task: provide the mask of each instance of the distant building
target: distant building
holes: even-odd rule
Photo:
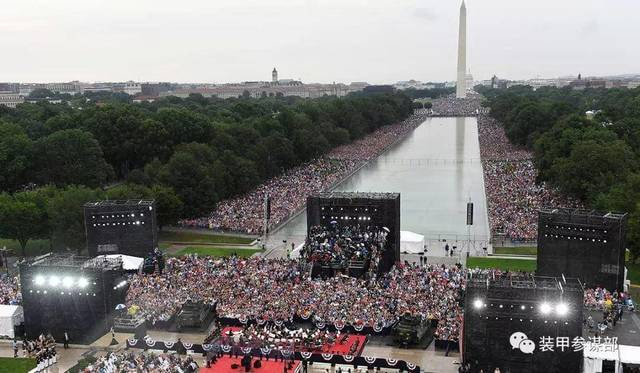
[[[238,83],[218,84],[209,84],[185,86],[185,85],[167,90],[158,94],[159,97],[173,96],[185,98],[192,94],[199,94],[205,97],[215,97],[223,99],[230,98],[237,98],[248,92],[249,96],[254,98],[276,96],[295,96],[305,98],[316,98],[324,96],[336,96],[341,97],[353,92],[361,91],[369,84],[358,82],[347,85],[340,83],[324,84],[314,83],[306,84],[298,80],[292,79],[279,79],[277,70],[274,68],[272,72],[272,77],[271,81],[254,81]],[[154,95],[145,92],[145,86],[143,83],[143,96],[153,97]]]
[[[396,90],[395,89],[392,85],[370,85],[366,87],[363,90],[364,93],[372,94],[383,93],[392,93]]]
[[[609,89],[616,88],[620,88],[627,87],[628,83],[622,80],[616,79],[612,79],[614,80],[606,80],[605,83],[605,88]]]
[[[20,104],[24,102],[24,97],[17,93],[9,92],[0,92],[0,105],[12,108],[14,108],[19,104]]]
[[[465,86],[467,91],[469,91],[473,90],[475,84],[473,76],[470,72],[465,75]]]
[[[582,79],[581,75],[578,75],[578,79],[568,83],[572,90],[583,90],[589,88],[606,88],[607,85],[605,79],[600,79],[592,78]]]
[[[124,83],[123,89],[122,91],[127,94],[131,96],[134,96],[141,93],[142,91],[141,84],[136,82],[131,81],[127,81],[129,82]]]
[[[407,81],[400,81],[394,84],[393,87],[399,90],[412,89],[422,90],[423,89],[427,89],[444,88],[444,83],[439,83],[427,82],[427,83],[411,79]]]
[[[161,94],[170,90],[174,89],[174,85],[170,83],[141,83],[141,94],[144,96],[157,97]]]
[[[0,93],[18,93],[20,92],[19,85],[20,84],[10,83],[0,83]]]
[[[36,84],[36,89],[46,89],[52,92],[57,93],[61,93],[76,94],[82,91],[79,82],[73,81],[74,82],[50,83]]]
[[[506,81],[503,88],[500,85],[501,82],[499,78],[495,75],[493,75],[490,82],[490,86],[492,89],[505,88],[506,88]]]
[[[113,88],[111,86],[103,85],[93,85],[95,86],[90,86],[82,88],[82,93],[99,92],[113,92]]]

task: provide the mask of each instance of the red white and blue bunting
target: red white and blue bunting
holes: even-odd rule
[[[230,345],[204,344],[202,345],[179,342],[162,342],[153,340],[149,338],[145,340],[131,339],[127,339],[127,346],[130,348],[167,350],[175,351],[180,350],[180,344],[186,350],[190,350],[196,353],[203,353],[208,351],[221,349],[223,353],[232,354],[235,352],[245,354],[250,354],[254,356],[269,356],[274,357],[278,356],[286,359],[303,360],[315,362],[325,362],[335,364],[346,364],[356,366],[362,366],[398,369],[412,373],[419,373],[420,369],[417,365],[401,360],[386,358],[379,358],[367,356],[340,355],[325,353],[320,354],[308,352],[295,352],[291,350],[280,350],[267,348],[253,349],[249,347],[235,348]]]

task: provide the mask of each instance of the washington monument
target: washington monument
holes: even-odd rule
[[[466,98],[466,61],[466,8],[464,0],[463,1],[460,8],[459,23],[458,57],[457,75],[456,98]]]

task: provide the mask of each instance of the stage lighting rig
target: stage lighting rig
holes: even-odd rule
[[[543,302],[540,306],[540,312],[544,315],[546,315],[550,314],[552,310],[552,306],[547,302]]]

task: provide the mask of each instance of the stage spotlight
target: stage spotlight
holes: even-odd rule
[[[49,277],[49,285],[53,287],[54,287],[58,286],[60,282],[60,278],[54,275],[53,275]]]
[[[475,300],[474,300],[473,304],[475,309],[481,309],[483,307],[483,303],[482,300],[478,299],[477,299]]]
[[[525,310],[526,308],[525,304],[524,306],[523,304],[520,308],[522,309],[520,310]]]
[[[70,288],[72,287],[74,282],[72,278],[68,276],[67,276],[63,278],[62,283],[65,288]]]
[[[568,314],[569,310],[569,308],[567,304],[563,303],[559,303],[556,307],[556,311],[559,316],[564,316]]]
[[[545,302],[541,304],[540,309],[541,313],[544,314],[549,314],[552,310],[552,308],[550,304],[546,302]]]
[[[45,279],[44,276],[40,275],[37,275],[34,280],[34,283],[39,286],[43,285],[45,283]]]
[[[89,282],[86,278],[82,278],[78,279],[78,285],[80,288],[84,288],[88,286]]]

